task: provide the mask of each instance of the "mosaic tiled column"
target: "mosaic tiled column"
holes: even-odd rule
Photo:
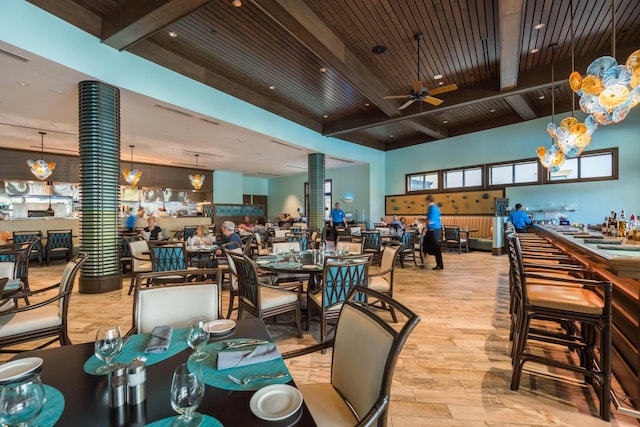
[[[325,167],[325,155],[320,153],[314,153],[308,155],[308,171],[309,193],[309,201],[308,224],[310,230],[318,229],[322,230],[325,224],[324,219],[324,199]]]
[[[81,81],[79,85],[79,118],[80,190],[82,205],[80,217],[80,248],[90,256],[83,265],[79,283],[79,293],[101,293],[121,288],[121,279],[119,255],[119,236],[120,220],[119,216],[120,196],[119,176],[120,172],[120,96],[119,89],[97,81]]]

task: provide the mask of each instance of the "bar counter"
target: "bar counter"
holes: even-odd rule
[[[585,243],[585,239],[576,237],[547,227],[536,225],[535,228],[538,233],[547,238],[581,262],[591,268],[605,280],[613,282],[613,327],[612,334],[613,350],[612,367],[614,375],[628,396],[636,402],[640,396],[640,356],[639,352],[640,344],[640,251],[604,249],[597,243]]]

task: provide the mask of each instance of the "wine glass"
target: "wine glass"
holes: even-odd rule
[[[43,408],[46,400],[45,393],[39,374],[33,374],[15,383],[4,385],[0,394],[0,424],[10,426],[14,426],[25,427],[39,415]]]
[[[205,386],[202,380],[202,373],[197,364],[191,372],[186,364],[181,364],[175,369],[172,380],[171,387],[171,406],[180,416],[173,421],[172,426],[177,427],[198,426],[202,420],[202,415],[195,412],[203,398]]]
[[[96,372],[99,374],[106,374],[111,368],[113,359],[121,352],[123,345],[122,334],[119,326],[113,327],[102,327],[98,329],[94,346],[95,357],[107,363],[97,368]]]
[[[202,351],[202,350],[209,340],[210,335],[206,324],[208,320],[203,315],[198,317],[195,317],[189,320],[187,343],[195,352],[189,356],[189,360],[198,361],[202,361],[209,357],[207,353]]]

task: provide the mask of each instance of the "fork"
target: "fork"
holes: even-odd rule
[[[234,349],[248,346],[257,345],[268,344],[269,342],[270,341],[262,340],[251,340],[247,341],[238,342],[228,341],[222,341],[222,345],[223,345],[222,349]]]
[[[233,382],[240,385],[246,385],[251,381],[255,379],[272,379],[284,377],[290,374],[284,372],[268,375],[258,375],[250,376],[243,378],[239,378],[235,377],[228,373],[228,378]]]

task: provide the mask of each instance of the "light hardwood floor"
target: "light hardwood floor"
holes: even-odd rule
[[[639,426],[635,419],[614,413],[613,419],[609,424],[597,418],[597,402],[589,389],[527,373],[523,375],[520,390],[515,392],[509,389],[511,371],[509,334],[507,256],[492,256],[487,253],[474,252],[467,254],[444,254],[445,271],[432,271],[433,258],[428,259],[426,267],[396,267],[395,297],[418,313],[422,319],[409,339],[398,361],[395,373],[389,415],[389,425],[393,427],[448,426],[462,427],[467,426]],[[129,277],[124,277],[122,290],[98,295],[80,294],[74,289],[70,310],[70,336],[74,343],[93,341],[96,328],[103,323],[119,323],[124,331],[131,326],[132,297],[127,295]],[[326,355],[316,354],[289,361],[289,367],[296,382],[328,381],[332,354],[329,350]],[[282,351],[318,342],[319,329],[315,321],[302,340],[297,338],[293,326],[269,325],[269,329]],[[50,267],[31,266],[30,273],[31,286],[36,289],[58,281],[64,263],[58,262]],[[227,290],[223,295],[223,312],[226,313],[228,294]],[[7,360],[7,355],[0,355],[0,361]]]

